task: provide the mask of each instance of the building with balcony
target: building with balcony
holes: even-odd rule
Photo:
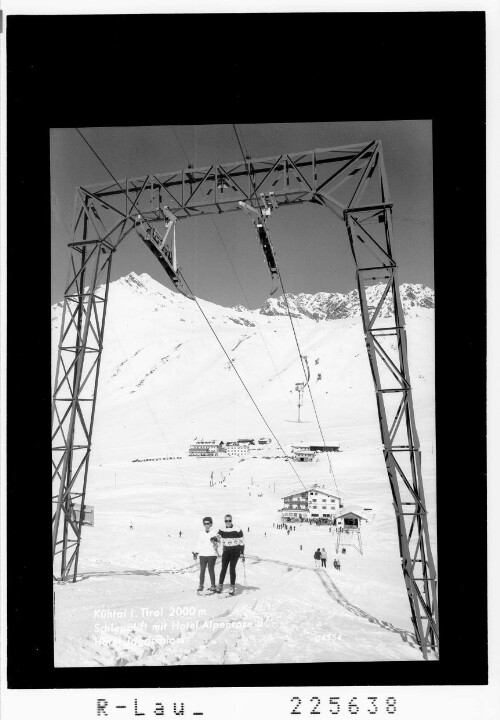
[[[282,520],[294,521],[331,522],[334,516],[341,508],[341,500],[340,496],[326,491],[318,485],[314,485],[309,489],[303,490],[283,497],[284,506],[280,509]]]

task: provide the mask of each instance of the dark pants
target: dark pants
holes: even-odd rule
[[[213,587],[215,584],[215,569],[216,556],[200,556],[200,586],[204,585],[205,572],[208,564],[208,568],[211,584]]]
[[[321,558],[321,565],[322,567],[326,567],[326,558]]]
[[[240,555],[240,547],[231,547],[229,548],[224,548],[222,555],[221,568],[219,580],[219,584],[223,584],[228,565],[230,570],[230,581],[231,585],[235,585],[236,577],[236,565]]]

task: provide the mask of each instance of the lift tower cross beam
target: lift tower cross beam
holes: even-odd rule
[[[125,237],[134,230],[154,253],[178,289],[185,292],[175,259],[162,237],[160,226],[166,216],[175,222],[203,215],[240,211],[243,203],[260,212],[259,196],[272,197],[274,208],[310,202],[325,206],[345,223],[355,266],[367,352],[374,383],[384,457],[393,499],[403,574],[416,639],[426,659],[438,651],[437,578],[431,548],[421,466],[421,451],[415,422],[408,359],[406,332],[393,251],[392,212],[380,141],[364,143],[157,174],[77,188],[69,273],[65,294],[53,398],[53,538],[54,578],[62,580],[76,579],[85,509],[85,500],[112,256]],[[380,301],[372,301],[370,284],[383,282],[384,288]]]

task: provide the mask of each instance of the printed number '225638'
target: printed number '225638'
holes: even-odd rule
[[[339,697],[329,697],[327,701],[316,696],[309,698],[309,707],[302,707],[303,703],[302,698],[297,696],[290,698],[293,706],[290,712],[291,715],[339,715],[342,709],[352,715],[375,715],[379,713],[394,715],[397,711],[397,705],[395,697],[380,698],[375,696],[371,696],[364,698],[353,697],[348,701]]]

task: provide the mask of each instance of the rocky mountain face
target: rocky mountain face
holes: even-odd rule
[[[359,294],[356,289],[346,294],[321,292],[314,294],[301,293],[296,295],[287,292],[286,301],[283,295],[278,298],[269,298],[259,310],[262,315],[287,315],[287,302],[292,316],[298,318],[302,317],[317,320],[335,320],[360,316]],[[421,284],[413,284],[405,283],[400,286],[400,294],[405,315],[418,316],[420,309],[434,308],[434,291]],[[366,292],[369,306],[376,307],[385,288],[385,284],[381,283],[368,287]],[[390,314],[391,296],[389,295],[384,302],[381,312],[381,317],[386,317]]]

